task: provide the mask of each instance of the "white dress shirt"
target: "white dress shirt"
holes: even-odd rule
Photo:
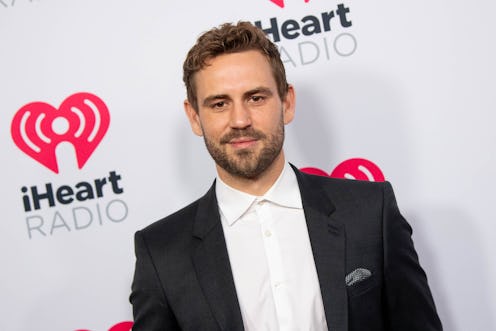
[[[257,197],[237,190],[227,185],[218,178],[216,182],[216,191],[227,248],[244,325],[246,331],[272,331],[281,330],[314,331],[327,330],[327,327],[320,289],[296,176],[287,163],[283,171],[272,187],[262,196]]]

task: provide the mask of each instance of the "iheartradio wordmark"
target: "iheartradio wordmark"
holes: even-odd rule
[[[74,146],[79,170],[83,167],[103,138],[107,131],[110,121],[110,115],[107,107],[101,99],[92,93],[80,92],[67,97],[61,104],[58,109],[45,102],[34,102],[26,104],[17,111],[11,123],[11,132],[13,140],[20,150],[55,173],[59,172],[56,153],[56,148],[60,142],[69,142]]]
[[[372,181],[381,182],[386,180],[381,170],[377,165],[370,161],[362,158],[352,158],[342,162],[329,174],[322,170],[318,168],[312,167],[301,168],[300,170],[306,173],[323,176],[326,176],[336,178],[342,178],[358,180]]]

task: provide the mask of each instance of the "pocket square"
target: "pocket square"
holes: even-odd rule
[[[347,286],[351,286],[364,280],[370,277],[372,274],[370,270],[363,268],[357,268],[345,277],[345,281]]]

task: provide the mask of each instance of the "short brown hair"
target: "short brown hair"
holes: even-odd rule
[[[186,86],[188,101],[198,113],[198,106],[194,76],[195,74],[206,66],[208,60],[220,55],[251,50],[257,50],[267,57],[271,67],[274,78],[276,82],[279,96],[282,100],[286,95],[288,90],[288,85],[284,66],[281,60],[279,51],[274,43],[270,41],[262,30],[248,22],[241,21],[236,24],[228,23],[223,24],[204,33],[198,38],[196,43],[189,51],[183,65],[183,80]]]

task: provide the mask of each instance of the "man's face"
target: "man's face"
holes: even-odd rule
[[[193,130],[198,135],[203,136],[208,150],[218,167],[235,177],[250,178],[256,178],[271,166],[275,160],[282,157],[281,151],[284,138],[284,125],[290,122],[294,115],[294,92],[291,86],[287,95],[282,101],[277,92],[277,87],[268,60],[259,51],[246,51],[244,52],[221,55],[210,60],[205,68],[196,73],[195,78],[198,106],[198,114],[186,100],[185,108]]]

